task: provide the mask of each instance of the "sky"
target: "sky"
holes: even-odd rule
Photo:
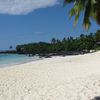
[[[85,31],[82,25],[83,16],[80,16],[79,22],[78,23],[76,27],[73,27],[73,23],[74,17],[71,19],[69,19],[69,9],[70,9],[72,5],[67,5],[67,7],[63,7],[63,3],[62,0],[1,0],[0,3],[0,50],[8,50],[9,48],[9,46],[13,46],[13,49],[15,49],[16,45],[24,44],[34,42],[44,41],[45,42],[50,42],[50,40],[54,37],[59,39],[63,39],[63,37],[67,37],[71,36],[76,37],[80,35],[81,34],[88,34],[91,32],[96,32],[99,28],[99,26],[93,21],[92,20],[92,25],[89,31],[87,33],[86,29]]]

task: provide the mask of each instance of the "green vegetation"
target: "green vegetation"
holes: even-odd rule
[[[92,50],[96,50],[100,49],[100,30],[98,31],[97,32],[93,34],[94,33],[91,33],[88,35],[81,34],[80,37],[76,38],[71,37],[65,38],[62,39],[64,40],[61,40],[53,38],[51,41],[51,43],[40,42],[38,43],[32,43],[28,44],[20,45],[17,46],[16,49],[19,54],[34,54],[32,55],[39,54],[56,54],[54,53],[59,54],[67,54],[69,52],[84,52]]]
[[[84,16],[83,23],[86,29],[90,29],[89,28],[91,24],[90,18],[94,19],[99,25],[100,23],[100,0],[64,0],[65,2],[64,1],[65,6],[67,4],[73,3],[73,6],[71,10],[70,11],[70,17],[75,16],[75,24],[76,24],[78,20],[81,13],[84,12]]]

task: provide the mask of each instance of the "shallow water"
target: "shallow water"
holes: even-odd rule
[[[25,55],[11,54],[0,54],[0,67],[5,67],[14,65],[28,62],[37,60],[41,59],[37,56],[29,57]]]

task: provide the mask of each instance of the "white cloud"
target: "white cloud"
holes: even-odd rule
[[[58,2],[58,0],[0,0],[0,13],[5,14],[14,14],[12,15],[26,14],[35,10],[39,8],[43,8],[53,6],[57,4]]]

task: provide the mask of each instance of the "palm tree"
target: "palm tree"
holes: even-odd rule
[[[77,22],[81,13],[84,12],[84,15],[83,24],[87,30],[88,29],[89,29],[91,25],[90,17],[91,18],[93,18],[100,26],[100,0],[65,0],[64,2],[65,6],[67,4],[74,3],[74,5],[70,11],[70,17],[74,16],[75,14],[75,20],[74,24],[76,25]]]
[[[54,38],[52,38],[51,42],[52,44],[56,44],[57,42],[58,41]]]
[[[12,49],[14,47],[10,46],[9,49]]]

